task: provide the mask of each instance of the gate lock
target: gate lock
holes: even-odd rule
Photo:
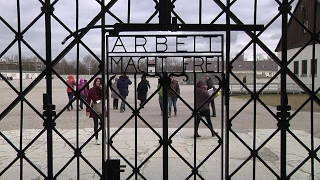
[[[120,165],[120,159],[108,159],[106,163],[107,163],[107,180],[120,180],[120,172],[124,172],[125,170],[121,168],[125,168],[127,166],[125,165]]]

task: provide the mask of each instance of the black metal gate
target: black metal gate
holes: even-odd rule
[[[196,120],[199,116],[199,109],[202,107],[197,108],[195,104],[197,96],[189,94],[195,92],[196,85],[199,80],[205,81],[205,73],[210,73],[216,86],[216,92],[211,95],[213,97],[222,90],[223,67],[224,63],[223,54],[223,35],[213,34],[190,35],[186,34],[182,35],[164,34],[156,35],[128,35],[108,36],[107,39],[107,79],[110,79],[108,84],[111,91],[116,91],[112,86],[113,81],[116,77],[120,77],[124,74],[129,75],[131,70],[134,87],[139,87],[140,82],[144,79],[148,79],[152,81],[157,81],[156,87],[154,82],[150,89],[149,95],[146,101],[139,103],[138,99],[134,97],[134,101],[130,103],[128,99],[120,99],[126,102],[127,109],[130,113],[125,116],[123,123],[116,128],[115,133],[109,134],[107,146],[108,158],[112,157],[110,152],[116,152],[116,156],[125,162],[126,168],[129,172],[125,179],[132,177],[146,179],[188,179],[193,178],[210,179],[215,177],[219,177],[223,178],[223,174],[219,173],[214,176],[200,173],[202,169],[214,166],[218,170],[223,171],[223,144],[222,140],[224,132],[222,119],[223,119],[224,106],[222,100],[219,115],[222,121],[214,123],[221,125],[221,131],[209,136],[215,136],[216,138],[205,139],[211,144],[205,153],[199,153],[201,150],[197,148],[196,129]],[[135,143],[135,150],[134,154],[119,151],[119,146],[115,139],[124,131],[122,130],[134,121],[134,138],[130,140]],[[169,49],[168,44],[176,43],[179,46],[179,39],[189,39],[187,38],[207,40],[210,48],[204,51],[196,52],[196,42],[193,42],[191,49],[183,51],[178,51],[174,48]],[[139,144],[145,137],[138,134],[138,127],[143,127],[147,128],[143,132],[149,132],[148,136],[155,136],[148,141],[152,144],[158,144],[155,146],[150,146],[150,154],[142,154]],[[175,138],[181,134],[189,139],[189,143],[194,143],[192,155],[194,159],[190,159],[180,148],[181,142]],[[153,104],[155,98],[157,103],[159,90],[162,92],[162,101],[163,105],[160,118],[160,110],[150,108],[149,104]],[[176,107],[168,108],[168,91],[172,91],[177,97],[179,105]],[[107,121],[107,132],[112,132],[112,120],[121,121],[119,115],[120,114],[112,115],[114,111],[110,109],[110,115]],[[163,169],[158,174],[156,169],[151,169],[152,176],[147,172],[141,173],[151,162],[157,164]],[[179,70],[168,66],[166,62],[173,58],[177,62],[176,66],[183,67]],[[171,78],[177,79],[180,86],[180,90],[170,87]],[[209,129],[212,126],[202,117],[202,121]],[[135,97],[140,97],[133,87],[133,92],[129,91]],[[209,97],[201,106],[206,106],[210,100]],[[192,67],[193,71],[187,71],[187,67]],[[156,125],[153,121],[159,121],[160,125]],[[174,160],[178,158],[182,160],[179,163]],[[217,158],[222,160],[213,164]],[[156,158],[160,152],[162,158]],[[184,93],[189,93],[188,96],[183,96]],[[184,129],[192,132],[185,133]],[[150,114],[159,118],[150,117]],[[182,165],[185,169],[179,170]],[[213,44],[217,44],[215,48]],[[216,65],[215,70],[213,65]]]
[[[238,0],[188,1],[177,0],[141,1],[76,1],[50,0],[26,2],[0,2],[0,35],[2,40],[0,49],[1,67],[1,91],[0,140],[1,148],[0,179],[196,179],[319,179],[319,173],[319,112],[319,86],[317,76],[319,45],[319,0],[279,1],[249,0],[244,3]],[[92,124],[79,108],[80,104],[89,105],[81,96],[82,89],[73,89],[74,96],[71,101],[63,101],[61,95],[69,85],[64,78],[70,74],[76,75],[77,82],[82,78],[86,78],[91,86],[97,76],[108,84],[102,89],[107,91],[108,100],[102,104],[109,109],[100,116],[101,125],[97,132],[102,136],[102,146],[92,146],[95,135],[91,130]],[[214,137],[196,137],[196,119],[199,115],[199,109],[195,108],[195,84],[207,73],[216,79],[215,83],[222,95],[217,98],[217,121],[213,122],[216,132]],[[127,113],[111,110],[111,85],[116,76],[127,74],[133,81],[130,99],[123,100],[127,108]],[[187,94],[177,94],[180,105],[177,117],[168,117],[167,91],[169,90],[170,76],[178,79]],[[260,73],[259,66],[259,52],[266,54],[275,65],[274,74],[259,86]],[[139,106],[136,91],[140,78],[147,78],[156,82],[148,94],[147,100]],[[279,98],[277,107],[269,106],[262,95],[276,80],[278,85]],[[269,46],[268,41],[273,37],[268,34],[275,24],[281,26],[278,46],[279,58]],[[305,95],[301,103],[291,111],[291,93],[296,91],[290,86],[290,81],[298,88],[298,92]],[[163,114],[156,117],[152,109],[157,101],[158,91],[163,88]],[[240,58],[250,48],[253,55],[249,70],[243,71],[244,63]],[[235,33],[247,38],[232,57],[237,46],[233,43]],[[249,7],[252,18],[243,20],[245,13],[237,10]],[[234,98],[234,87],[236,94],[247,94],[245,101]],[[274,6],[276,10],[261,14],[259,10]],[[210,126],[202,119],[202,130],[207,133]],[[91,43],[97,35],[99,40],[98,46]],[[206,45],[198,48],[198,38]],[[72,104],[76,104],[75,111],[69,111]],[[179,64],[169,65],[171,58]],[[174,39],[175,45],[171,47],[170,39]],[[248,76],[246,81],[240,80],[244,75]],[[17,12],[13,21],[11,12]],[[296,43],[290,39],[301,39]],[[33,37],[31,32],[36,32],[37,36]],[[84,50],[89,56],[83,57]],[[155,46],[148,46],[149,41]],[[86,64],[81,64],[81,57]],[[208,50],[202,50],[209,45]]]

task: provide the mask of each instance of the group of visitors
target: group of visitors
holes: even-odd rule
[[[70,74],[68,77],[67,84],[68,84],[67,88],[68,102],[67,110],[69,111],[73,110],[73,106],[72,102],[74,95],[74,91],[76,88],[77,85],[80,92],[80,97],[85,100],[86,99],[88,94],[89,86],[87,83],[87,80],[83,78],[80,78],[78,86],[77,84],[73,74]],[[83,101],[80,101],[79,108],[80,111],[83,110]]]
[[[129,85],[133,84],[132,83],[132,82],[127,75],[124,74],[119,77],[120,78],[115,77],[115,79],[112,85],[111,85],[113,90],[111,92],[111,98],[113,98],[113,109],[118,109],[118,104],[120,97],[116,94],[120,94],[120,95],[124,100],[121,101],[120,108],[120,113],[122,113],[124,112],[126,108],[125,107],[125,102],[127,95],[128,97],[129,91]]]
[[[97,104],[101,103],[103,95],[102,89],[104,83],[100,77],[95,78],[93,85],[90,89],[86,79],[80,78],[78,85],[76,82],[74,76],[70,74],[67,81],[67,91],[69,102],[67,108],[70,111],[74,109],[72,103],[76,86],[80,92],[80,96],[82,100],[80,99],[79,107],[79,111],[83,110],[84,101],[92,107]],[[195,104],[197,109],[199,108],[199,117],[196,118],[196,137],[201,137],[198,132],[198,128],[201,121],[201,117],[205,117],[213,137],[215,134],[210,117],[210,113],[209,104],[212,109],[212,113],[211,117],[216,117],[214,98],[210,99],[206,105],[202,105],[210,96],[208,89],[214,88],[214,84],[212,79],[209,74],[206,74],[204,81],[201,80],[197,82],[195,96],[196,94],[196,100]],[[111,97],[113,100],[113,109],[118,109],[119,99],[120,99],[119,94],[123,100],[121,101],[120,108],[120,113],[123,113],[125,110],[125,101],[129,93],[129,87],[132,83],[127,75],[124,74],[118,77],[114,78],[114,81],[111,86]],[[180,93],[180,89],[178,81],[172,76],[170,78],[170,86],[167,90],[168,94],[168,118],[170,118],[173,109],[174,116],[177,116],[177,100]],[[138,84],[137,91],[137,97],[140,102],[140,107],[143,108],[147,99],[147,95],[148,91],[151,87],[148,80],[143,76]],[[94,125],[95,138],[96,144],[100,144],[98,137],[98,127],[100,123],[96,112],[92,111],[92,109],[87,106],[86,109],[86,115],[93,119]],[[160,86],[160,78],[158,81],[158,90],[160,110],[161,110],[161,116],[163,112],[163,87],[159,88]],[[102,111],[98,114],[102,115]],[[104,85],[106,90],[107,86]],[[107,99],[107,94],[105,96]],[[107,113],[104,114],[107,116]]]
[[[90,89],[88,83],[87,85],[87,80],[80,78],[79,83],[78,85],[72,73],[68,76],[67,85],[68,83],[67,89],[68,101],[67,110],[69,111],[73,110],[73,107],[72,102],[74,97],[74,93],[77,85],[77,87],[81,97],[79,104],[79,111],[83,110],[83,105],[85,100],[92,108],[94,104],[97,104],[102,103],[102,99],[103,95],[102,88],[103,85],[102,80],[100,77],[95,78],[93,85]],[[100,125],[99,119],[95,112],[93,112],[87,105],[86,110],[86,116],[88,116],[93,119],[94,125],[94,129],[95,141],[98,146],[100,142],[98,138],[98,129],[99,123]],[[102,114],[101,112],[100,115]]]

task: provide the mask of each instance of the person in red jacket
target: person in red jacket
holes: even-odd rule
[[[88,90],[88,93],[86,102],[92,107],[93,107],[93,104],[100,103],[102,103],[102,94],[103,94],[102,90],[103,82],[102,84],[102,79],[99,77],[98,77],[94,80],[93,84],[93,87]],[[101,125],[101,121],[99,122],[99,119],[97,115],[88,107],[86,107],[86,116],[88,116],[93,119],[94,123],[94,130],[96,142],[97,146],[98,144],[99,146],[100,142],[98,138],[98,127],[99,123]],[[105,115],[107,118],[107,112],[105,108]],[[107,95],[104,97],[107,98]],[[100,116],[102,115],[101,113]]]
[[[74,95],[74,91],[73,91],[75,87],[76,83],[75,79],[74,78],[73,74],[70,74],[68,78],[67,83],[70,85],[68,86],[67,87],[68,102],[71,103],[68,106],[68,111],[73,110],[73,106],[71,102],[72,102]]]

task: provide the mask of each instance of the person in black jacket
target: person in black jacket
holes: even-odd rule
[[[214,89],[215,89],[213,81],[209,74],[205,74],[205,81],[208,88],[209,89],[213,88]],[[216,112],[214,98],[212,98],[210,104],[212,109],[212,113],[211,117],[216,117]]]
[[[148,90],[150,87],[149,81],[144,77],[143,77],[139,83],[137,89],[138,96],[138,100],[140,100],[140,106],[142,106],[142,104],[146,101],[147,97],[147,94]]]
[[[129,93],[128,87],[132,84],[131,79],[130,81],[129,77],[124,74],[120,76],[117,82],[117,87],[119,91],[119,93],[124,100],[122,100],[120,107],[120,113],[123,113],[125,110],[125,100]]]

